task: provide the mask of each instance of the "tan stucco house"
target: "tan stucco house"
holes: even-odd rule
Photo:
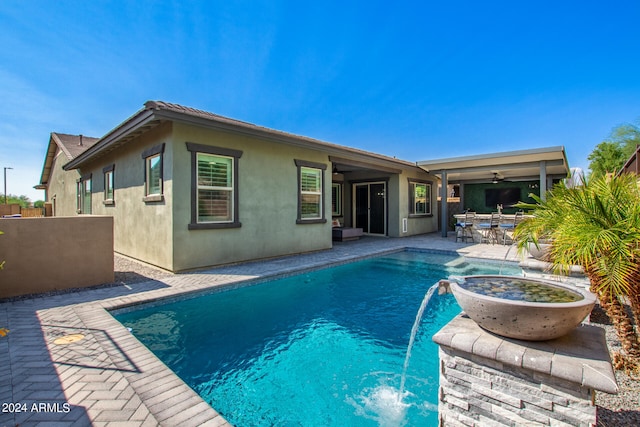
[[[52,134],[40,186],[46,190],[47,201],[55,204],[55,215],[108,215],[114,217],[114,248],[116,252],[174,271],[332,248],[332,229],[337,219],[343,227],[361,228],[368,235],[400,237],[437,231],[437,202],[434,196],[437,178],[410,162],[270,129],[191,108],[163,102],[148,101],[143,108],[97,140],[83,138],[81,151],[68,156],[58,134]]]
[[[76,203],[69,202],[69,197],[73,198],[81,177],[78,170],[64,170],[64,166],[96,143],[99,139],[80,135],[71,135],[51,132],[39,185],[34,188],[45,190],[45,200],[51,203],[54,216],[71,216],[76,214],[77,210]],[[58,203],[59,197],[62,203]]]

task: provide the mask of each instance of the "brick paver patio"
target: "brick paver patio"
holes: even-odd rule
[[[434,234],[400,239],[367,237],[355,242],[336,243],[332,250],[223,267],[170,276],[166,280],[95,289],[0,303],[0,326],[11,330],[7,337],[0,337],[0,357],[3,362],[0,372],[0,426],[30,426],[45,425],[68,426],[178,426],[223,426],[229,424],[109,314],[108,310],[257,278],[290,273],[406,248],[454,251],[472,257],[503,260],[508,251],[509,260],[517,260],[516,250],[507,246],[455,243],[453,238],[446,239]],[[74,342],[55,343],[61,338],[71,341],[74,336],[79,339]]]

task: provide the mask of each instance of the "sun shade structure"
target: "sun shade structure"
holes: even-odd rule
[[[426,171],[438,176],[441,180],[441,195],[443,200],[441,213],[442,235],[446,237],[448,228],[447,189],[448,184],[457,184],[487,182],[499,182],[504,180],[515,181],[528,181],[539,180],[540,193],[543,198],[547,190],[554,180],[566,178],[569,173],[569,168],[564,147],[560,146],[542,148],[459,157],[420,161],[416,164]]]

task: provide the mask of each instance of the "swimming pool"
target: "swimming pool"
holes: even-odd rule
[[[237,426],[319,426],[348,425],[352,426],[437,425],[438,360],[436,347],[430,337],[461,310],[450,294],[432,298],[424,314],[413,349],[403,396],[398,398],[404,359],[411,329],[424,294],[435,282],[450,275],[497,274],[500,264],[471,262],[457,256],[409,251],[405,251],[280,279],[134,310],[116,315],[117,319],[132,330],[133,334],[230,422]],[[505,267],[502,274],[520,274],[520,269]]]

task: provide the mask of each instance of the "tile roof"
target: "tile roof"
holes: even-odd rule
[[[65,169],[74,169],[90,159],[94,159],[126,143],[133,138],[164,121],[175,121],[213,128],[235,133],[242,133],[277,142],[326,151],[329,155],[355,157],[378,163],[391,164],[416,167],[415,163],[363,150],[326,142],[311,138],[264,127],[197,109],[163,101],[147,101],[141,109],[98,140],[94,146],[69,162]]]
[[[52,132],[51,137],[63,151],[71,161],[96,143],[100,139],[81,135],[74,135]]]
[[[89,137],[81,135],[74,135],[52,132],[50,138],[41,176],[40,184],[34,187],[38,189],[45,189],[51,174],[51,168],[58,148],[64,153],[68,161],[71,161],[97,143],[98,138]]]

